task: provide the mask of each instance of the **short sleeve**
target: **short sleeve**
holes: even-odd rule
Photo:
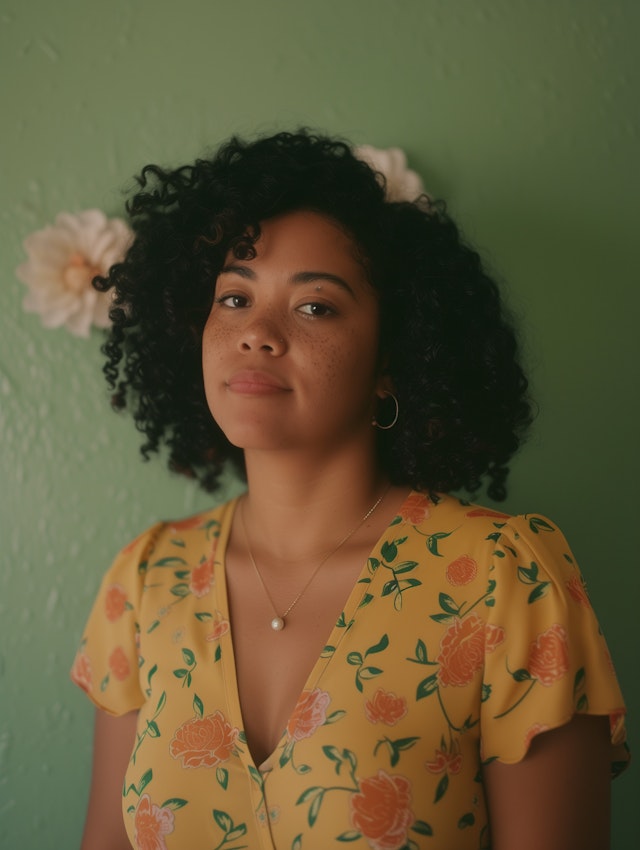
[[[85,691],[96,706],[113,715],[120,715],[140,708],[145,699],[139,683],[138,672],[141,660],[139,656],[139,611],[144,582],[146,562],[162,524],[160,523],[142,534],[120,552],[104,577],[86,625],[71,671],[71,680]]]
[[[481,718],[483,759],[514,763],[523,758],[536,734],[567,724],[575,714],[606,715],[610,720],[612,771],[614,775],[625,767],[629,757],[626,746],[625,707],[609,651],[590,602],[583,578],[562,532],[545,517],[527,515],[507,521],[491,538],[493,549],[490,573]]]

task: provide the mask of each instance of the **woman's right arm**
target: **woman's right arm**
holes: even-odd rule
[[[133,749],[136,731],[137,710],[118,717],[111,716],[98,708],[95,719],[93,762],[91,784],[87,815],[80,850],[132,850],[125,830],[122,813],[122,789],[125,772]]]

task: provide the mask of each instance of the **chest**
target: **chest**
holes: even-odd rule
[[[254,569],[231,554],[228,558],[227,593],[233,643],[236,681],[244,728],[249,748],[256,764],[264,763],[277,746],[303,692],[317,665],[321,664],[329,638],[350,597],[360,591],[356,583],[368,551],[353,549],[317,575],[284,619],[284,629],[277,631],[272,630],[271,621],[276,613],[282,616],[306,582],[304,577],[282,573],[278,577],[270,576],[268,595]]]

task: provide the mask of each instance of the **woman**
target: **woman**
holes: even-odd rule
[[[104,580],[72,672],[97,705],[93,778],[83,848],[264,848],[317,850],[349,844],[374,850],[496,848],[602,848],[608,846],[610,766],[625,760],[622,696],[577,568],[559,529],[541,516],[514,517],[475,506],[447,494],[462,487],[476,492],[485,478],[490,496],[504,499],[507,465],[531,421],[527,385],[497,288],[443,211],[428,201],[388,203],[378,177],[340,142],[302,132],[245,143],[234,138],[212,158],[172,172],[147,167],[129,207],[136,238],[124,262],[98,285],[116,290],[106,369],[117,406],[132,405],[137,425],[146,435],[144,454],[168,445],[170,466],[214,490],[222,465],[230,458],[247,479],[243,497],[187,520],[157,524],[122,551]]]

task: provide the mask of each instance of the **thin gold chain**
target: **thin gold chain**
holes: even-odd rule
[[[277,608],[260,572],[252,552],[247,532],[244,513],[244,500],[241,504],[240,518],[248,554],[253,567],[277,618],[284,622],[286,618],[298,603],[311,584],[321,568],[353,535],[375,511],[389,491],[390,484],[359,521],[339,542],[329,553],[325,555],[317,566],[304,586],[282,615],[278,614]]]

